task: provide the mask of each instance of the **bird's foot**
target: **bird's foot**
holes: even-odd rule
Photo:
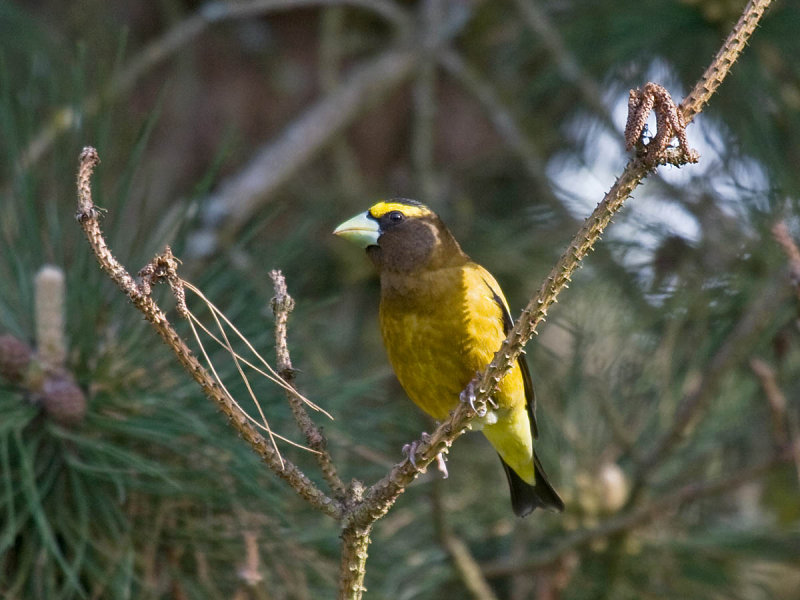
[[[487,411],[485,407],[479,410],[475,405],[476,398],[477,398],[475,381],[473,378],[467,385],[463,391],[461,392],[459,397],[461,402],[469,404],[471,410],[479,417],[484,417]]]
[[[403,445],[401,450],[403,454],[407,457],[409,461],[415,469],[417,468],[416,461],[416,452],[420,444],[420,441],[416,441]],[[422,432],[421,437],[421,442],[426,443],[430,442],[431,436],[426,432]]]
[[[474,405],[477,398],[476,387],[476,381],[478,380],[480,373],[476,373],[476,377],[468,383],[465,389],[461,392],[460,397],[461,402],[468,403],[472,411],[479,417],[484,417],[487,413],[487,409],[485,406],[479,409]],[[498,405],[493,398],[489,397],[486,401],[489,406],[494,409],[498,409]]]

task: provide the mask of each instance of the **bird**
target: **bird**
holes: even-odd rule
[[[334,230],[333,234],[364,247],[380,278],[379,322],[385,348],[396,376],[407,395],[420,409],[438,421],[444,421],[458,404],[473,377],[488,365],[513,325],[507,302],[495,278],[484,268],[470,259],[437,214],[421,202],[403,198],[378,201],[366,211],[344,222]],[[536,402],[530,373],[525,358],[521,356],[502,380],[487,406],[487,413],[472,420],[473,429],[480,429],[499,455],[508,480],[513,512],[523,518],[539,507],[563,511],[564,503],[550,483],[533,446],[538,433],[535,415]]]

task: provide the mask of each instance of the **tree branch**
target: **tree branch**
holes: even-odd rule
[[[743,11],[742,15],[727,38],[710,65],[691,91],[682,102],[679,108],[686,123],[690,123],[696,115],[700,113],[705,105],[728,74],[733,65],[740,55],[764,14],[769,7],[772,0],[750,0]]]
[[[647,524],[682,505],[738,488],[763,475],[778,465],[791,461],[791,453],[785,450],[759,463],[738,471],[729,477],[710,481],[699,481],[687,484],[651,502],[645,506],[616,516],[593,528],[575,532],[556,544],[551,548],[533,555],[529,560],[519,564],[492,563],[484,566],[483,572],[488,578],[499,577],[527,571],[536,570],[551,565],[570,552],[583,548],[594,541],[639,528]]]
[[[176,262],[168,248],[164,256],[158,257],[146,269],[152,275],[139,284],[116,259],[106,244],[98,220],[99,211],[93,203],[91,189],[91,177],[100,157],[94,148],[86,147],[81,154],[78,175],[78,210],[76,216],[101,267],[128,297],[134,305],[152,325],[161,338],[172,350],[183,367],[200,386],[203,391],[218,407],[269,468],[292,487],[299,496],[324,513],[338,519],[342,512],[341,504],[325,495],[292,462],[281,458],[268,440],[261,435],[236,407],[231,397],[224,393],[204,368],[172,327],[164,313],[149,295],[150,284],[159,277],[165,277],[167,269],[174,268]],[[186,309],[181,307],[181,299],[178,293],[179,313]]]
[[[327,441],[321,430],[310,417],[301,398],[294,390],[294,373],[288,348],[287,339],[287,325],[289,313],[294,309],[294,301],[288,292],[284,276],[279,270],[271,270],[270,275],[273,282],[276,294],[272,301],[272,307],[275,318],[275,342],[277,361],[277,371],[289,386],[286,390],[287,399],[297,424],[303,433],[310,448],[315,451],[315,456],[324,477],[336,498],[340,500],[344,498],[345,492],[345,487],[338,475],[337,470],[327,449]]]

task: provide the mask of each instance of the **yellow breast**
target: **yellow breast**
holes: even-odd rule
[[[459,394],[475,374],[489,363],[505,337],[502,308],[496,302],[495,294],[503,301],[499,286],[487,271],[473,262],[465,265],[421,273],[409,293],[383,293],[380,310],[381,328],[390,361],[401,384],[411,399],[424,411],[437,420],[444,420],[459,401]],[[519,369],[516,365],[503,381],[494,399],[502,410],[525,408],[524,387]]]

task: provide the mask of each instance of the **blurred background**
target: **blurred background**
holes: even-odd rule
[[[471,256],[497,276],[515,313],[529,300],[574,233],[626,164],[622,137],[629,89],[656,80],[680,100],[699,78],[744,8],[743,0],[254,1],[237,4],[182,1],[0,2],[0,596],[7,598],[322,598],[335,596],[339,545],[337,524],[313,511],[268,471],[179,367],[143,320],[98,268],[75,220],[75,171],[82,146],[97,146],[102,161],[94,179],[95,203],[107,210],[102,222],[114,254],[134,273],[168,243],[183,262],[180,273],[202,289],[268,357],[273,357],[270,268],[282,269],[297,305],[289,324],[289,343],[300,389],[335,418],[318,417],[344,480],[375,481],[401,458],[400,447],[434,426],[406,399],[386,360],[377,325],[378,283],[363,252],[329,234],[336,225],[382,198],[401,196],[422,199],[439,213]],[[800,513],[798,444],[800,352],[797,297],[786,256],[771,230],[780,221],[789,237],[800,240],[800,4],[776,0],[725,84],[687,133],[702,157],[698,165],[662,168],[638,188],[527,349],[538,396],[539,453],[568,510],[515,519],[499,462],[482,436],[466,435],[450,451],[448,480],[433,471],[419,478],[375,528],[365,584],[374,599],[796,598],[800,583]],[[256,391],[274,429],[301,442],[281,390],[261,382]],[[247,398],[234,366],[219,351],[216,366],[236,397]],[[309,454],[286,445],[280,449],[317,481],[322,481]]]

